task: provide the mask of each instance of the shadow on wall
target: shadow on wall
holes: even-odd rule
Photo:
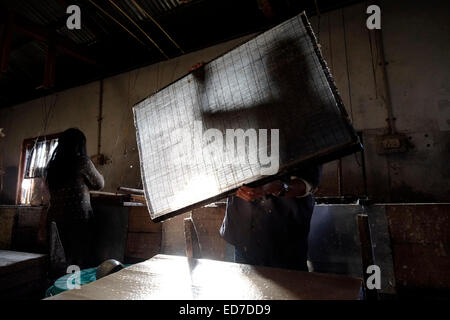
[[[209,128],[218,128],[224,135],[227,127],[234,127],[244,129],[279,129],[279,140],[280,164],[285,164],[302,156],[306,156],[326,147],[330,147],[329,142],[335,138],[333,130],[318,132],[318,126],[326,122],[329,128],[341,128],[341,120],[333,110],[327,107],[328,101],[323,99],[320,88],[316,87],[315,77],[311,66],[312,56],[305,53],[305,49],[301,47],[296,39],[287,38],[276,42],[268,51],[267,55],[263,57],[264,61],[264,67],[257,71],[263,74],[267,73],[267,78],[258,79],[257,86],[264,86],[267,80],[267,86],[259,90],[257,99],[265,98],[267,101],[240,108],[233,108],[234,101],[221,102],[230,105],[220,105],[218,110],[212,110],[208,108],[208,97],[207,90],[214,87],[209,69],[196,70],[193,74],[197,81],[201,97],[199,101],[201,113],[201,121]],[[247,82],[245,72],[239,74],[243,83]],[[249,94],[242,89],[241,95],[245,96]],[[253,67],[258,69],[258,64],[254,63]]]

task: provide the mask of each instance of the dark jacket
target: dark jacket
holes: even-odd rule
[[[49,219],[58,220],[64,219],[65,221],[80,220],[87,220],[91,219],[93,215],[90,200],[89,190],[101,190],[104,186],[104,181],[103,177],[97,170],[91,160],[87,157],[80,156],[75,162],[74,166],[70,169],[62,183],[55,186],[49,185],[50,200],[49,215]]]
[[[303,270],[307,270],[306,262],[307,258],[308,238],[310,223],[315,201],[313,195],[300,198],[290,198],[269,195],[263,198],[250,202],[234,196],[228,198],[225,217],[219,232],[225,240],[234,246],[246,263],[257,265]],[[318,187],[322,168],[318,166],[299,171],[293,172],[292,175],[306,180],[314,187]]]
[[[51,260],[57,261],[64,259],[67,265],[77,265],[82,268],[91,267],[93,251],[93,245],[94,225],[93,221],[94,215],[91,207],[89,190],[98,190],[104,187],[104,181],[103,176],[99,173],[90,159],[85,156],[79,156],[66,171],[56,185],[49,184],[48,187],[50,195],[50,205],[48,210],[47,219],[48,223],[47,227]],[[64,250],[64,257],[52,257],[52,252],[55,252],[55,245],[59,247],[58,242]],[[58,236],[51,232],[51,225],[52,221],[56,223]],[[61,268],[61,266],[54,266],[54,268]],[[59,237],[60,242],[56,240]]]

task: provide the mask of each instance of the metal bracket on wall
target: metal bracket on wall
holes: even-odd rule
[[[376,149],[378,154],[384,154],[401,153],[409,151],[410,143],[407,136],[403,134],[399,133],[392,134],[388,134],[376,137]]]

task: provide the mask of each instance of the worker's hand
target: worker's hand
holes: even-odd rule
[[[247,186],[243,186],[239,188],[235,195],[247,201],[253,201],[262,197],[270,194],[274,195],[278,195],[283,189],[283,185],[281,181],[277,180],[276,181],[270,182],[264,185],[259,187],[253,188]],[[288,184],[288,190],[283,196],[287,198],[292,198],[300,196],[304,196],[306,191],[306,186],[304,182],[300,179],[291,180]]]
[[[247,186],[242,186],[237,190],[236,195],[238,197],[243,199],[247,201],[253,201],[265,195],[261,187],[253,188],[251,188]]]
[[[306,190],[306,186],[304,182],[303,181],[299,179],[294,179],[296,180],[291,180],[289,183],[288,190],[284,196],[287,198],[292,198],[305,195]]]
[[[277,180],[267,183],[261,187],[265,195],[270,195],[268,194],[277,195],[283,190],[283,185],[281,181]]]
[[[202,68],[205,64],[205,62],[200,62],[190,67],[189,72],[191,72]]]
[[[248,201],[252,201],[262,197],[266,195],[272,194],[276,195],[280,193],[282,189],[282,184],[281,182],[277,180],[277,181],[270,182],[262,186],[254,188],[251,188],[247,186],[243,186],[239,188],[236,194],[239,197],[243,199]]]

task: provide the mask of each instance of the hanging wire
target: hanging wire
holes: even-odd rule
[[[132,23],[143,33],[146,37],[159,51],[166,59],[169,59],[168,55],[164,52],[152,38],[135,22],[128,14],[124,11],[112,0],[108,0],[114,7]]]
[[[376,52],[376,56],[374,58],[374,54],[373,49],[374,51],[372,40],[372,33],[370,29],[368,27],[367,29],[368,39],[370,48],[371,60],[373,77],[374,81],[375,93],[375,99],[378,99],[378,87],[376,73],[376,66],[378,62],[377,60],[378,58],[378,52]],[[366,1],[365,4],[366,7],[368,7],[368,1]],[[375,43],[376,47],[378,45]],[[376,42],[376,38],[375,41]]]
[[[351,120],[353,123],[353,115],[352,96],[351,85],[349,67],[349,61],[347,44],[347,40],[345,22],[344,9],[341,9],[342,23],[343,27],[344,43],[344,47],[346,62],[346,71],[348,86],[349,101],[350,107]]]
[[[320,46],[320,33],[321,19],[321,15],[317,0],[314,0],[315,5],[316,9],[316,11],[318,19],[318,26],[317,37],[317,41],[319,44]]]
[[[334,69],[333,55],[332,42],[332,34],[331,29],[330,18],[331,14],[328,14],[328,26],[329,44],[329,50],[330,58],[331,68],[332,72],[336,71]]]
[[[92,0],[88,0],[88,1],[104,14],[116,23],[123,29],[140,43],[144,46],[147,47],[145,43],[141,41],[138,37],[122,24],[116,19],[103,9]]]
[[[179,59],[177,57],[175,64],[172,74],[170,82],[171,81],[172,83],[175,79],[175,76],[177,68],[179,63]]]
[[[130,113],[129,112],[131,101],[131,91],[134,91],[136,86],[138,77],[139,77],[140,69],[136,69],[134,79],[132,80],[132,71],[128,72],[127,87],[127,101],[124,108],[122,108],[121,123],[115,139],[111,154],[110,159],[113,160],[116,153],[119,140],[122,136],[124,141],[128,136],[129,126],[125,125],[125,121],[128,121]],[[106,178],[110,173],[112,169],[114,164],[111,164],[105,171]],[[119,180],[119,184],[121,186],[124,175],[124,166],[121,171],[121,175]]]
[[[146,16],[163,32],[166,36],[181,52],[183,54],[185,53],[179,45],[173,39],[162,27],[145,9],[134,0],[131,0],[132,3]]]

